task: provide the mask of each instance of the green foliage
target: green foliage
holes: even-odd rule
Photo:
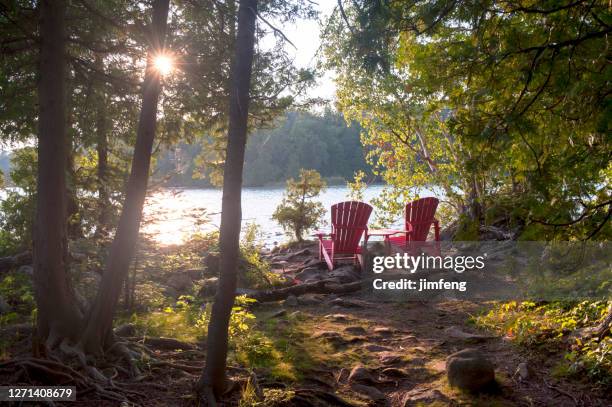
[[[303,240],[303,234],[308,230],[317,226],[325,212],[325,210],[320,202],[312,201],[326,186],[319,173],[314,170],[309,170],[301,169],[298,180],[292,178],[287,181],[287,188],[281,204],[276,209],[272,216],[285,230],[293,233],[298,242]]]
[[[3,190],[4,197],[0,197],[0,255],[11,255],[27,249],[31,246],[32,232],[36,194],[36,166],[37,160],[36,151],[32,146],[13,151],[10,176],[14,188]]]
[[[284,182],[291,177],[298,177],[300,168],[309,168],[317,170],[325,179],[338,179],[342,183],[351,178],[356,171],[362,171],[371,176],[369,167],[365,160],[363,149],[359,139],[360,127],[355,123],[347,125],[341,115],[330,110],[318,114],[303,112],[288,112],[284,117],[274,121],[267,127],[255,130],[248,138],[245,155],[244,186],[276,185]],[[211,177],[217,172],[211,167],[217,167],[220,163],[213,164],[216,158],[216,154],[210,154],[212,136],[196,140],[192,143],[185,142],[161,152],[157,164],[155,178],[171,186],[192,186],[207,187],[218,184]]]
[[[560,349],[568,349],[557,370],[557,374],[574,374],[578,376],[586,372],[591,379],[604,383],[610,383],[612,379],[612,338],[609,334],[600,340],[595,337],[584,341],[578,337],[569,336],[578,329],[596,326],[606,315],[610,303],[605,301],[557,302],[541,305],[531,302],[518,302],[514,301],[500,305],[483,315],[475,317],[473,321],[480,326],[501,333],[521,345],[531,347],[544,347],[552,351],[556,351]]]
[[[35,303],[33,289],[30,276],[24,273],[12,272],[4,275],[0,282],[0,297],[4,299],[11,307],[12,311],[6,314],[0,315],[0,326],[6,324],[28,319],[34,310],[36,305]]]
[[[267,289],[279,285],[284,282],[283,278],[279,274],[271,272],[270,265],[267,261],[262,258],[261,253],[263,248],[260,237],[261,233],[258,225],[254,223],[248,223],[243,229],[240,245],[240,253],[242,262],[239,268],[239,282],[242,287],[258,289]]]
[[[516,2],[492,5],[440,0],[432,2],[374,2],[361,0],[345,3],[346,19],[337,12],[332,15],[324,35],[326,65],[336,71],[338,105],[348,120],[357,120],[365,130],[362,139],[373,167],[391,187],[381,209],[393,212],[392,200],[408,200],[416,187],[435,186],[441,188],[456,211],[467,214],[480,223],[486,222],[483,212],[503,196],[512,201],[513,216],[528,224],[538,223],[547,227],[530,231],[531,236],[542,239],[605,238],[610,236],[610,136],[609,69],[606,55],[609,6],[605,1],[571,3],[566,7],[555,7],[547,3],[537,7],[528,2]]]

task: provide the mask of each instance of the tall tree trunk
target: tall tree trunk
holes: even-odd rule
[[[109,124],[106,103],[107,101],[105,92],[102,90],[99,95],[101,100],[97,105],[96,120],[96,146],[98,162],[97,164],[98,198],[99,211],[98,216],[98,223],[96,229],[96,236],[101,237],[106,235],[109,226],[111,212],[108,182],[108,138]],[[102,68],[101,58],[98,66]]]
[[[112,342],[112,322],[124,280],[127,276],[137,240],[147,188],[151,157],[156,128],[157,105],[161,89],[161,77],[155,70],[153,60],[156,54],[163,52],[167,22],[169,0],[155,0],[153,4],[153,14],[150,46],[143,88],[142,103],[130,176],[128,181],[125,199],[116,234],[111,247],[105,272],[84,333],[81,344],[87,352],[98,353]]]
[[[37,321],[38,343],[46,342],[47,348],[55,346],[60,339],[67,338],[75,339],[81,327],[81,316],[78,310],[66,271],[67,238],[66,221],[66,165],[67,161],[66,106],[66,74],[65,23],[66,3],[62,1],[41,0],[40,5],[40,39],[39,112],[38,165],[36,219],[34,230],[34,249],[33,253],[35,294],[38,308]]]
[[[220,231],[220,275],[219,288],[212,309],[211,318],[208,329],[206,365],[197,386],[200,394],[210,393],[210,389],[217,396],[223,393],[225,385],[225,373],[228,344],[228,328],[231,311],[235,298],[239,252],[239,239],[241,224],[241,198],[242,178],[247,130],[250,84],[254,51],[257,0],[241,0],[238,12],[238,31],[234,59],[231,70],[230,104],[228,138],[224,171],[221,224]]]

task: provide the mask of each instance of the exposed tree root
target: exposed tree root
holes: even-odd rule
[[[68,365],[48,359],[30,358],[24,358],[20,359],[13,359],[0,364],[0,368],[7,367],[11,367],[15,369],[22,369],[24,373],[30,381],[43,374],[46,381],[50,378],[54,378],[54,384],[63,385],[70,384],[79,388],[79,394],[82,395],[94,391],[100,396],[106,399],[117,401],[127,401],[126,397],[92,380],[90,376],[85,376]]]
[[[150,363],[153,366],[162,366],[171,368],[184,371],[190,374],[198,374],[202,372],[203,366],[194,366],[183,364],[174,363],[160,360],[156,360]]]
[[[255,299],[259,302],[268,302],[284,300],[290,295],[298,296],[311,293],[320,294],[338,294],[354,292],[361,290],[367,282],[367,280],[362,280],[350,283],[342,284],[338,284],[336,280],[329,279],[309,283],[305,283],[283,288],[272,290],[259,291],[248,295],[252,298]]]
[[[178,349],[186,351],[198,350],[196,346],[190,343],[184,342],[173,338],[157,337],[146,337],[144,338],[129,338],[141,341],[145,345],[150,346],[157,349],[168,350],[174,350]]]
[[[330,392],[318,390],[318,389],[305,388],[295,390],[295,396],[290,400],[290,405],[295,406],[327,406],[350,407],[355,407],[354,405],[342,399],[338,396]]]
[[[55,334],[50,336],[46,342],[46,346],[54,346],[53,350],[46,349],[47,358],[26,357],[0,362],[0,372],[7,375],[12,375],[9,383],[40,383],[62,385],[72,385],[77,387],[79,396],[94,393],[101,398],[118,402],[131,401],[138,403],[148,397],[146,393],[134,388],[134,386],[147,386],[167,390],[167,386],[162,386],[155,383],[141,383],[144,378],[137,365],[137,361],[143,359],[149,361],[152,366],[158,366],[180,370],[192,375],[200,372],[203,367],[186,364],[166,362],[153,357],[154,353],[146,346],[142,344],[129,342],[116,342],[104,353],[105,359],[96,361],[85,353],[79,345],[75,346],[71,345],[67,339],[60,340],[61,336]],[[127,377],[126,381],[117,380],[121,377]],[[180,353],[172,357],[181,357]]]

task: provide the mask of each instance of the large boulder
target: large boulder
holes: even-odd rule
[[[193,284],[193,280],[189,274],[182,272],[173,272],[168,279],[166,285],[173,288],[179,292],[186,292],[191,290]]]
[[[450,385],[465,390],[473,392],[479,392],[487,389],[493,386],[495,382],[494,367],[493,363],[479,350],[468,348],[455,353],[449,356],[446,360],[446,367],[448,380]]]

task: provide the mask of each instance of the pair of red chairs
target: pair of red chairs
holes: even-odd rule
[[[331,205],[331,219],[332,231],[328,234],[320,232],[315,233],[319,240],[319,258],[325,261],[329,269],[333,271],[336,260],[352,260],[362,265],[361,248],[359,243],[364,234],[366,243],[368,239],[368,228],[367,224],[373,208],[364,202],[348,201]],[[427,197],[408,203],[405,208],[405,230],[389,237],[389,244],[403,248],[407,248],[412,242],[422,242],[426,240],[432,224],[434,224],[435,240],[439,242],[439,221],[434,217],[439,202],[437,198]]]

